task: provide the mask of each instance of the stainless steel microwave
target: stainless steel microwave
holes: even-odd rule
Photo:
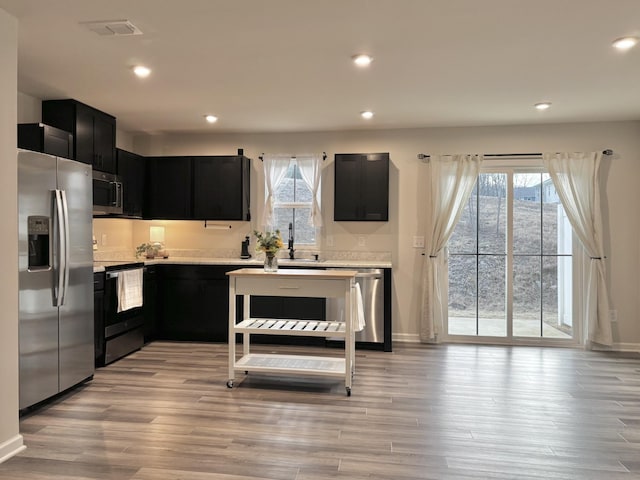
[[[118,176],[112,174],[93,170],[93,215],[111,215],[123,213],[123,186],[122,182]]]

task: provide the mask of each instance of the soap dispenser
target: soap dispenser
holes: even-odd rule
[[[241,242],[241,259],[247,259],[251,258],[251,255],[248,250],[250,241],[250,237],[246,236],[244,241]]]

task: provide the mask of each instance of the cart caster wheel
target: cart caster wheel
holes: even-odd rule
[[[227,387],[231,389],[232,387],[233,389],[233,380],[229,380],[226,385],[227,385]]]
[[[346,387],[346,393],[349,398],[351,395],[351,389],[350,387]]]

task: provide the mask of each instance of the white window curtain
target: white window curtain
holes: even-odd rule
[[[283,180],[291,163],[291,155],[277,154],[263,155],[263,164],[265,179],[265,203],[261,223],[264,229],[268,228],[272,225],[274,212],[274,194],[277,188]]]
[[[297,164],[301,175],[304,182],[311,191],[313,196],[310,218],[310,225],[319,228],[323,224],[322,220],[319,194],[320,196],[321,169],[323,157],[321,153],[320,155],[313,154],[311,155],[305,155],[297,156]]]
[[[605,259],[599,188],[599,171],[602,153],[598,152],[578,153],[544,153],[543,158],[544,164],[552,179],[553,183],[573,229],[590,260],[582,276],[582,310],[584,315],[583,332],[585,346],[590,347],[593,342],[608,346],[612,345],[612,336],[609,312],[609,296],[606,283]]]
[[[464,207],[470,196],[479,174],[482,155],[456,155],[440,156],[432,155],[428,164],[428,178],[424,185],[429,185],[430,193],[430,203],[427,210],[428,214],[426,236],[427,241],[422,278],[422,302],[420,328],[420,341],[435,343],[442,331],[445,319],[448,314],[448,252],[446,246],[460,217]]]

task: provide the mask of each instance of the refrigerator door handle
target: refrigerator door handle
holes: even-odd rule
[[[59,307],[62,303],[62,292],[64,281],[65,269],[64,260],[66,256],[66,247],[64,235],[64,215],[63,211],[61,191],[57,189],[53,191],[54,195],[55,221],[55,228],[57,235],[57,250],[56,254],[57,258],[57,265],[54,267],[57,268],[57,282],[54,286],[54,306]]]
[[[64,252],[62,257],[64,261],[64,264],[62,269],[64,276],[62,292],[60,296],[60,305],[64,305],[64,303],[69,283],[69,264],[70,248],[69,221],[68,204],[65,190],[60,190],[62,203],[63,219],[64,230],[63,234],[64,244]]]

